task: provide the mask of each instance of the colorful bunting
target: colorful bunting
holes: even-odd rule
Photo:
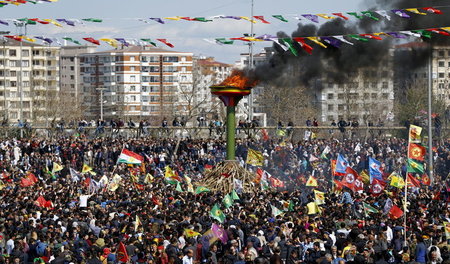
[[[264,16],[253,16],[254,18],[260,20],[262,23],[269,24],[271,23],[269,22],[266,20],[265,20]]]
[[[174,48],[174,45],[169,42],[165,39],[156,39],[159,41],[172,48]]]
[[[311,21],[317,23],[319,23],[318,17],[317,15],[307,14],[303,14],[302,16]]]
[[[280,20],[284,22],[288,22],[288,20],[287,20],[281,15],[275,15],[271,16],[273,17]]]
[[[332,14],[344,19],[344,20],[348,20],[349,18],[345,16],[341,13],[332,13]]]
[[[393,13],[403,18],[410,18],[410,16],[404,11],[400,9],[395,9],[390,11],[394,12]]]
[[[374,12],[375,13],[376,12],[368,11],[365,11],[361,12],[361,13],[370,18],[376,21],[379,21],[379,18],[375,16]]]

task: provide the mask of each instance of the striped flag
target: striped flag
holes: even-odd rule
[[[126,149],[123,149],[118,159],[117,163],[136,164],[140,164],[143,162],[144,158],[136,153],[133,152]]]

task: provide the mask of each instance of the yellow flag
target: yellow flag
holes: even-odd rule
[[[92,171],[92,168],[87,165],[88,164],[83,164],[82,171],[82,173],[86,173]]]
[[[149,173],[147,173],[145,179],[144,178],[144,183],[149,184],[153,182],[154,177]]]
[[[136,215],[135,222],[135,231],[136,233],[139,226],[139,225],[143,225],[142,224],[138,216],[139,215]]]
[[[118,46],[118,41],[114,39],[104,38],[100,39],[100,40],[105,42],[112,46],[112,47],[117,48]]]
[[[306,186],[316,187],[318,186],[318,182],[317,181],[314,177],[310,176],[306,183]]]
[[[166,17],[163,19],[173,20],[178,21],[182,19],[178,16],[174,17]]]
[[[370,183],[370,179],[369,175],[368,175],[366,170],[363,170],[360,174],[360,176],[364,184],[368,184]]]
[[[240,18],[248,21],[254,23],[256,23],[256,21],[249,18],[250,17],[241,16]]]
[[[314,190],[315,198],[315,202],[318,206],[319,205],[325,204],[325,193],[320,191]]]
[[[306,38],[312,41],[318,45],[319,45],[324,48],[327,48],[327,46],[320,41],[319,42],[319,38],[317,37],[308,37]]]
[[[396,174],[392,173],[390,177],[391,179],[390,185],[395,187],[398,188],[403,188],[405,186],[405,182],[404,179]]]
[[[416,8],[409,8],[405,9],[405,10],[413,13],[422,15],[426,15],[426,13],[422,12],[421,12]]]
[[[316,15],[325,19],[334,19],[337,18],[333,16],[329,16],[325,14],[316,14]]]
[[[421,141],[421,137],[420,137],[422,130],[422,128],[418,126],[412,125],[410,125],[409,134],[409,142],[412,143],[420,143]]]
[[[319,207],[316,202],[311,202],[307,204],[308,212],[309,215],[316,214],[320,214],[321,212],[320,208]]]
[[[191,229],[184,229],[184,234],[185,232],[186,237],[188,237],[188,238],[197,236],[201,235],[201,234]]]
[[[248,151],[247,155],[247,159],[246,163],[255,166],[263,166],[263,164],[264,158],[262,153],[253,149],[249,148]]]
[[[445,233],[447,240],[450,240],[450,223],[448,222],[443,222],[444,226]]]
[[[105,175],[103,175],[100,180],[100,184],[101,183],[106,186],[107,184],[108,186],[109,181],[108,177]]]
[[[5,185],[3,181],[1,179],[0,182],[0,190],[3,190],[5,187]]]
[[[54,25],[60,27],[62,27],[62,25],[56,21],[52,19],[43,19],[43,21],[49,22]]]
[[[58,172],[62,170],[63,168],[62,166],[55,162],[53,162],[53,166],[52,173]]]

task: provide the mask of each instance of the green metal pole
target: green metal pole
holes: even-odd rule
[[[226,156],[226,160],[235,160],[235,110],[235,106],[227,106],[227,132],[226,137],[227,135]]]

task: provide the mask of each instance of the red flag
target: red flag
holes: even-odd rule
[[[421,177],[421,181],[423,185],[431,186],[429,185],[431,185],[431,181],[429,177],[425,172]]]
[[[159,41],[172,48],[174,48],[174,45],[169,42],[165,39],[156,39]]]
[[[86,187],[89,187],[91,182],[91,178],[89,177],[88,177],[83,181],[83,185]]]
[[[313,50],[313,48],[305,42],[304,38],[300,37],[295,37],[292,39],[299,43],[302,48],[309,54],[311,55]]]
[[[184,20],[191,21],[195,21],[195,19],[194,18],[186,17],[181,17],[179,18]]]
[[[32,18],[34,19],[29,19],[29,20],[37,22],[41,24],[48,24],[51,22],[41,20],[37,18]]]
[[[257,184],[259,184],[264,174],[264,170],[260,169],[262,168],[257,168],[255,180],[254,178],[254,182]]]
[[[418,179],[414,176],[413,175],[412,173],[407,173],[407,183],[408,187],[420,187],[420,183]]]
[[[34,174],[30,172],[25,177],[21,179],[21,187],[28,187],[33,185],[38,182],[38,180]]]
[[[439,14],[443,14],[443,12],[441,10],[433,8],[434,7],[426,7],[422,8],[422,9],[430,13]]]
[[[91,43],[98,45],[100,45],[100,42],[99,41],[94,39],[95,38],[88,37],[90,38],[82,38],[85,40]]]
[[[409,155],[408,158],[410,158],[421,161],[424,161],[424,157],[426,153],[426,148],[418,144],[413,143],[409,143],[408,150]]]
[[[356,171],[351,168],[352,167],[347,167],[346,171],[346,175],[343,178],[341,183],[342,185],[347,187],[353,191],[353,192],[357,192],[358,191],[363,190],[363,182],[361,178]]]
[[[45,200],[45,198],[43,196],[39,196],[37,200],[36,201],[36,202],[39,207],[52,208],[52,202],[50,201]]]
[[[349,18],[345,16],[341,13],[332,13],[332,14],[342,18],[346,20],[350,19]]]
[[[375,178],[373,178],[371,186],[371,191],[373,195],[377,196],[381,194],[382,194],[386,184],[385,182]]]
[[[127,253],[127,251],[125,246],[121,241],[119,244],[119,247],[117,251],[117,257],[119,261],[126,263],[128,261],[129,257]]]
[[[389,217],[392,219],[396,219],[400,218],[403,214],[403,212],[399,207],[394,204],[391,208],[389,212]]]
[[[8,38],[13,39],[20,42],[23,41],[23,38],[19,36],[9,35],[5,35],[4,37]]]
[[[336,185],[335,189],[338,190],[342,190],[343,187],[342,182],[338,181],[339,180],[334,180],[334,182]]]
[[[450,36],[450,33],[447,32],[438,28],[433,28],[431,29],[425,29],[428,31],[439,34],[447,36]]]
[[[268,24],[270,24],[270,22],[269,22],[266,20],[265,20],[264,16],[255,16],[253,17],[259,20],[263,23]]]
[[[204,167],[205,170],[209,170],[213,169],[214,166],[213,165],[205,164]]]
[[[283,181],[280,180],[274,177],[271,177],[270,180],[272,187],[283,187],[285,186]]]
[[[358,34],[361,36],[369,39],[382,40],[382,39],[381,37],[370,34]]]
[[[269,140],[269,136],[267,130],[263,129],[261,131],[263,138],[264,142],[265,141]]]

